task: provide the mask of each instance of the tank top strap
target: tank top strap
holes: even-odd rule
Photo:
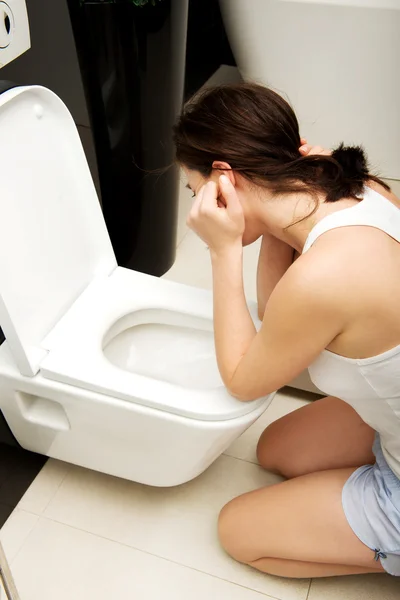
[[[338,211],[327,216],[317,223],[310,232],[306,240],[302,253],[304,254],[320,236],[330,230],[341,227],[352,226],[370,226],[381,230],[400,243],[400,209],[382,195],[367,187],[366,187],[363,197],[357,205]]]

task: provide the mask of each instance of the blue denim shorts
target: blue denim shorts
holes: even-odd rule
[[[373,449],[377,462],[373,465],[366,465],[356,470],[345,483],[342,494],[342,504],[347,519],[353,531],[360,540],[375,553],[375,560],[380,560],[385,571],[394,576],[400,576],[400,480],[389,467],[382,452],[379,435],[376,434]]]

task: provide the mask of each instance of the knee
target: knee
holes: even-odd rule
[[[265,469],[276,474],[283,475],[282,470],[283,457],[282,454],[282,439],[279,431],[279,427],[274,423],[273,423],[267,427],[261,435],[257,445],[256,453],[259,464]]]
[[[245,563],[249,563],[251,559],[245,546],[246,544],[246,536],[241,534],[242,529],[240,516],[237,504],[238,504],[238,499],[234,499],[222,508],[218,521],[218,535],[220,543],[225,552],[238,562]]]
[[[294,478],[302,475],[307,472],[307,465],[303,463],[302,457],[297,450],[294,452],[293,444],[288,439],[289,432],[285,430],[280,420],[274,422],[265,429],[260,438],[258,443],[256,452],[258,462],[264,469],[288,479]]]

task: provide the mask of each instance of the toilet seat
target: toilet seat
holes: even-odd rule
[[[98,199],[76,127],[68,110],[59,98],[48,89],[37,86],[13,88],[0,95],[0,163],[2,171],[2,192],[0,196],[0,212],[4,224],[0,241],[0,323],[21,375],[34,378],[47,351],[41,346],[44,339],[94,279],[108,276],[117,266],[116,261]]]
[[[170,282],[118,267],[109,277],[97,280],[84,292],[71,309],[44,341],[43,345],[49,353],[41,364],[41,374],[46,378],[77,386],[187,417],[213,421],[237,418],[250,412],[264,400],[244,404],[230,396],[222,382],[212,389],[198,389],[178,385],[122,370],[111,363],[103,353],[104,339],[114,325],[114,334],[135,325],[152,322],[176,325],[186,324],[190,327],[212,331],[212,298],[210,292]]]

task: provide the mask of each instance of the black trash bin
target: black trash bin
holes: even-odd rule
[[[68,0],[68,4],[96,149],[103,212],[118,263],[122,266],[159,276],[165,273],[173,264],[175,255],[179,180],[179,173],[173,162],[172,126],[181,108],[183,96],[188,0]]]

